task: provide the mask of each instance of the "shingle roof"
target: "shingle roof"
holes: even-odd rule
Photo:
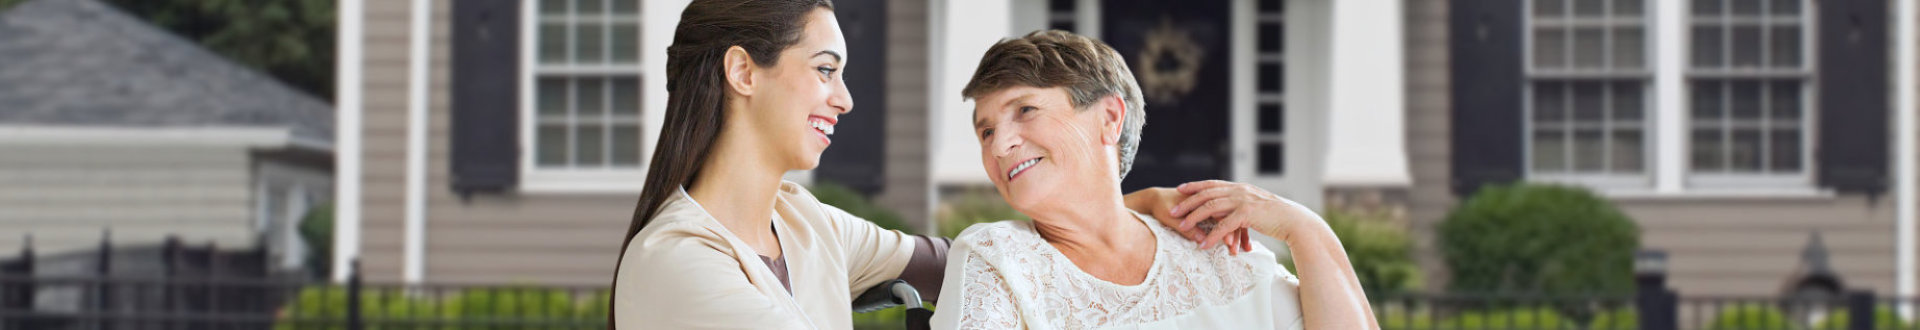
[[[254,127],[289,127],[294,138],[331,145],[333,138],[333,109],[326,101],[207,50],[192,42],[97,0],[36,0],[18,4],[0,14],[0,122],[8,125],[174,127],[237,126]]]

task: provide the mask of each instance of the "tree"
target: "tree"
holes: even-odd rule
[[[333,92],[335,17],[334,0],[102,0],[151,23],[199,44],[213,52],[255,69],[323,99],[331,100]],[[0,11],[18,4],[32,0],[0,0]]]

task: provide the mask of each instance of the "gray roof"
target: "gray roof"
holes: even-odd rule
[[[0,125],[159,127],[290,127],[294,138],[330,146],[333,139],[333,111],[328,102],[200,47],[195,43],[97,0],[32,0],[0,12]]]

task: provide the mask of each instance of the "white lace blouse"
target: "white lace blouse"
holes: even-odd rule
[[[973,225],[957,236],[950,250],[944,285],[932,324],[937,329],[1302,329],[1297,279],[1278,264],[1274,253],[1257,243],[1252,252],[1231,256],[1223,246],[1202,251],[1175,231],[1137,212],[1135,218],[1150,227],[1158,242],[1152,265],[1145,280],[1137,285],[1118,285],[1085,273],[1038,235],[1029,221],[1005,221]]]

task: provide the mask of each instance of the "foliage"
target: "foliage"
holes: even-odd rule
[[[301,238],[306,244],[308,248],[307,260],[304,261],[309,274],[313,278],[324,278],[331,273],[334,220],[332,204],[322,204],[312,208],[301,219],[297,229]]]
[[[273,329],[278,330],[312,329],[317,330],[337,330],[348,329],[344,323],[347,312],[348,292],[340,286],[317,286],[302,289],[295,299],[295,304],[281,311]],[[399,321],[435,319],[439,317],[440,308],[430,301],[410,298],[399,292],[365,291],[359,310],[365,319],[370,330],[398,329],[404,328],[390,324]]]
[[[447,324],[447,328],[468,329],[486,329],[488,323],[500,323],[501,328],[521,328],[527,322],[577,322],[583,325],[594,324],[606,318],[610,294],[602,290],[586,300],[576,300],[570,291],[528,287],[509,287],[504,288],[476,288],[457,293],[442,300],[426,295],[410,294],[404,290],[363,289],[360,309],[368,329],[422,329],[420,322]],[[273,330],[313,329],[322,330],[345,329],[346,306],[348,302],[347,291],[341,286],[315,286],[302,289],[291,304],[279,312]]]
[[[818,182],[808,189],[818,200],[825,204],[834,206],[883,228],[908,232],[915,232],[898,213],[875,204],[862,194],[848,187],[830,182]]]
[[[1899,316],[1898,312],[1888,306],[1879,306],[1874,309],[1874,329],[1907,329],[1910,325]],[[1846,309],[1838,309],[1829,312],[1827,318],[1817,323],[1814,329],[1821,330],[1840,330],[1849,329],[1850,315]]]
[[[1442,252],[1451,272],[1450,291],[1462,293],[1530,293],[1554,295],[1603,294],[1629,294],[1632,289],[1632,258],[1639,245],[1639,229],[1635,223],[1607,201],[1586,190],[1567,186],[1520,184],[1486,187],[1452,211],[1438,227]]]
[[[856,313],[852,315],[854,329],[859,330],[884,330],[905,329],[906,312],[906,307],[902,306],[895,307],[866,313]]]
[[[1369,296],[1379,296],[1417,289],[1420,285],[1420,270],[1411,257],[1411,242],[1405,228],[1388,221],[1382,215],[1336,211],[1330,211],[1322,217],[1339,239],[1363,287]],[[1280,262],[1291,271],[1295,270],[1291,256],[1283,254]]]
[[[1784,313],[1775,308],[1759,304],[1742,304],[1723,309],[1715,316],[1707,329],[1712,330],[1729,329],[1789,329],[1798,328],[1791,325]]]
[[[1544,308],[1506,310],[1487,313],[1477,312],[1464,313],[1451,322],[1441,324],[1456,326],[1460,329],[1576,329],[1576,324],[1566,320],[1553,309]]]
[[[1025,215],[1015,210],[1003,200],[999,193],[991,188],[966,190],[956,193],[954,197],[944,202],[936,216],[940,227],[940,235],[948,237],[954,237],[958,235],[968,227],[976,223],[995,222],[1005,220],[1021,220],[1028,219]]]
[[[1602,313],[1594,319],[1588,329],[1593,330],[1618,330],[1639,329],[1639,321],[1637,311],[1630,307],[1613,310],[1610,312]]]

